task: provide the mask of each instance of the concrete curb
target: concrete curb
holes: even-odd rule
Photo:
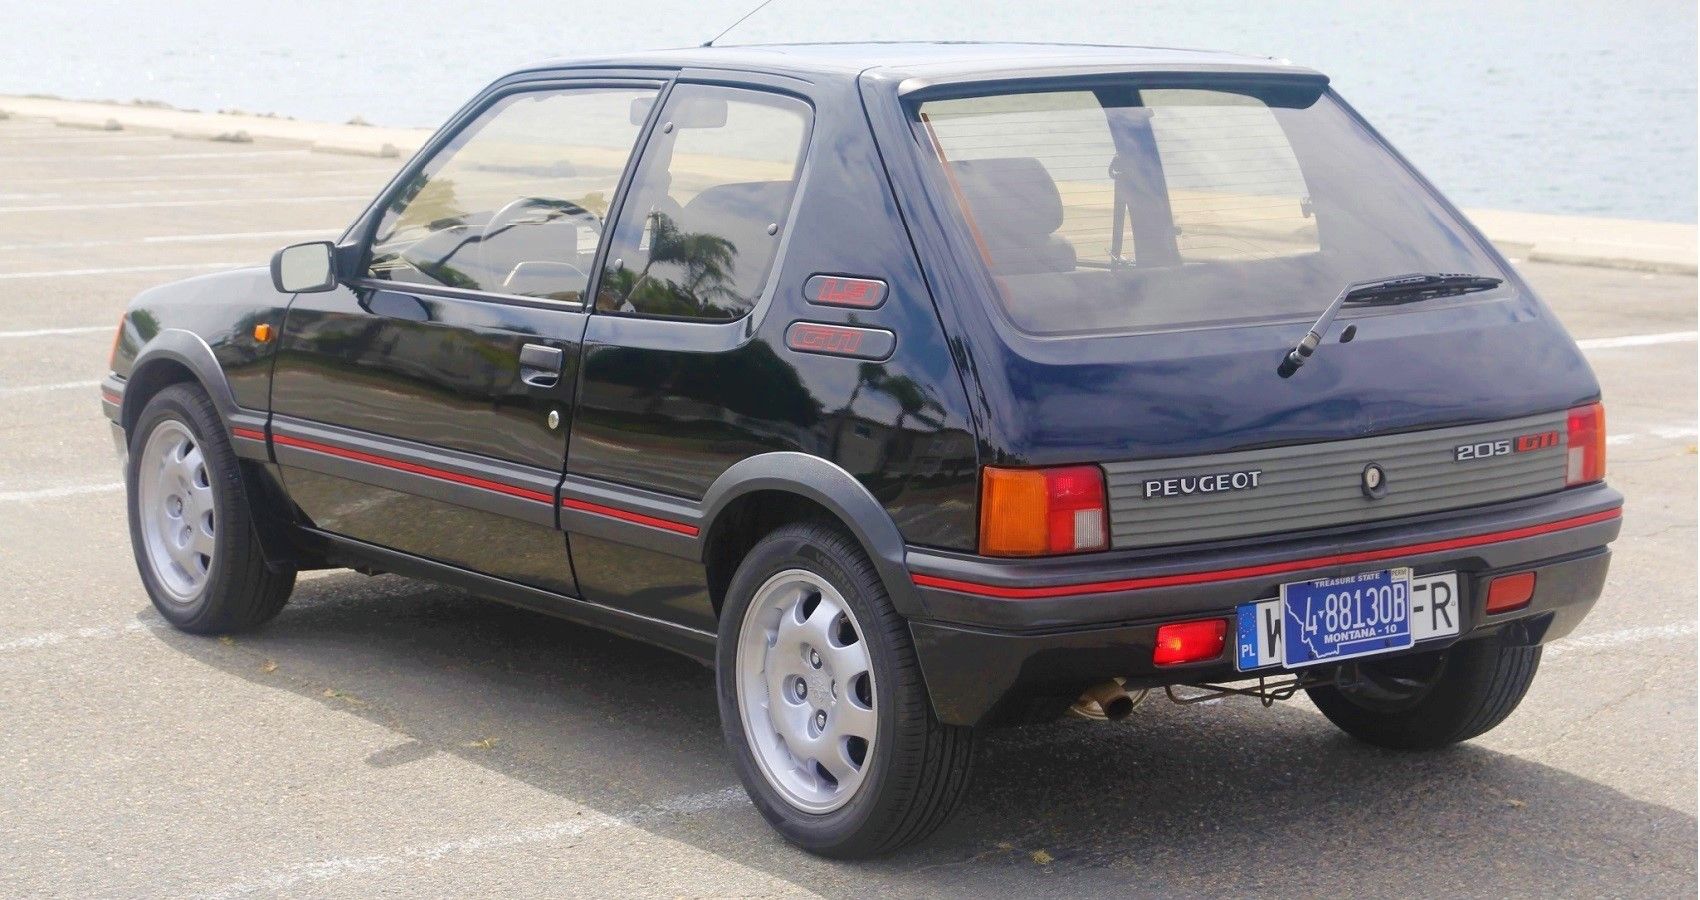
[[[33,97],[0,96],[0,110],[15,116],[46,119],[66,127],[113,131],[132,129],[140,131],[165,132],[177,137],[246,143],[258,138],[306,144],[312,151],[382,157],[398,157],[412,154],[431,135],[430,129],[405,129],[307,122],[279,117],[234,113],[206,113],[162,107],[75,101]]]
[[[430,129],[404,129],[298,121],[293,119],[237,113],[207,113],[163,107],[0,95],[0,113],[51,120],[60,126],[114,131],[129,129],[170,133],[177,137],[246,143],[259,138],[306,144],[312,151],[383,157],[411,156],[431,134]],[[1471,209],[1464,212],[1504,253],[1521,259],[1676,274],[1696,274],[1700,269],[1700,228],[1692,224]]]
[[[1695,224],[1539,214],[1498,210],[1468,209],[1464,213],[1505,253],[1528,260],[1598,266],[1664,273],[1696,275],[1700,231]]]

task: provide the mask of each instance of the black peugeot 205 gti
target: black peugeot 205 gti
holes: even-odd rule
[[[549,63],[500,78],[439,130],[337,241],[287,246],[265,267],[200,277],[144,292],[125,315],[102,394],[126,463],[131,540],[144,585],[165,620],[195,634],[254,628],[280,612],[300,570],[341,567],[427,579],[663,645],[713,664],[726,742],[751,800],[786,839],[843,858],[888,851],[936,829],[964,794],[978,728],[1068,713],[1119,719],[1148,691],[1308,698],[1352,737],[1389,748],[1430,749],[1473,738],[1505,720],[1528,689],[1546,643],[1571,632],[1600,596],[1623,497],[1603,483],[1605,432],[1598,384],[1572,338],[1500,254],[1331,90],[1324,75],[1279,61],[1212,53],[1074,46],[897,44],[711,48]]]

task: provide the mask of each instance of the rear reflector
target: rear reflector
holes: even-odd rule
[[[1103,473],[1096,465],[1045,469],[1005,469],[988,467],[983,470],[980,530],[980,550],[983,555],[1029,556],[1102,550],[1107,546],[1106,502]]]
[[[786,344],[789,349],[800,352],[878,360],[888,359],[894,349],[896,337],[893,332],[885,329],[857,327],[798,321],[791,324],[786,330]]]
[[[887,292],[886,283],[879,279],[817,274],[806,280],[804,287],[804,296],[809,302],[824,305],[868,309],[876,308],[884,302]]]
[[[1603,407],[1599,402],[1570,410],[1567,421],[1567,461],[1566,484],[1571,486],[1603,480],[1605,473],[1606,429]]]
[[[1212,660],[1220,656],[1224,647],[1227,623],[1226,619],[1209,619],[1161,625],[1158,629],[1153,654],[1153,665],[1163,666]]]
[[[1525,572],[1497,577],[1490,582],[1486,604],[1486,611],[1491,614],[1509,611],[1523,607],[1531,601],[1536,583],[1536,572]]]

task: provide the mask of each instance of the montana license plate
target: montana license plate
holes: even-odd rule
[[[1415,577],[1407,567],[1283,585],[1280,598],[1240,605],[1237,617],[1237,668],[1242,671],[1276,667],[1292,669],[1409,648],[1417,642],[1459,634],[1459,603],[1456,572]]]

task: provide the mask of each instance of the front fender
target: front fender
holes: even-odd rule
[[[157,385],[178,379],[163,377],[162,373],[178,368],[187,369],[205,389],[227,426],[235,425],[235,419],[243,415],[223,370],[209,345],[198,335],[184,329],[168,328],[159,332],[145,343],[134,358],[120,404],[120,421],[127,432],[132,428],[146,403],[157,390]],[[263,427],[263,416],[249,415],[259,420],[258,427]]]

